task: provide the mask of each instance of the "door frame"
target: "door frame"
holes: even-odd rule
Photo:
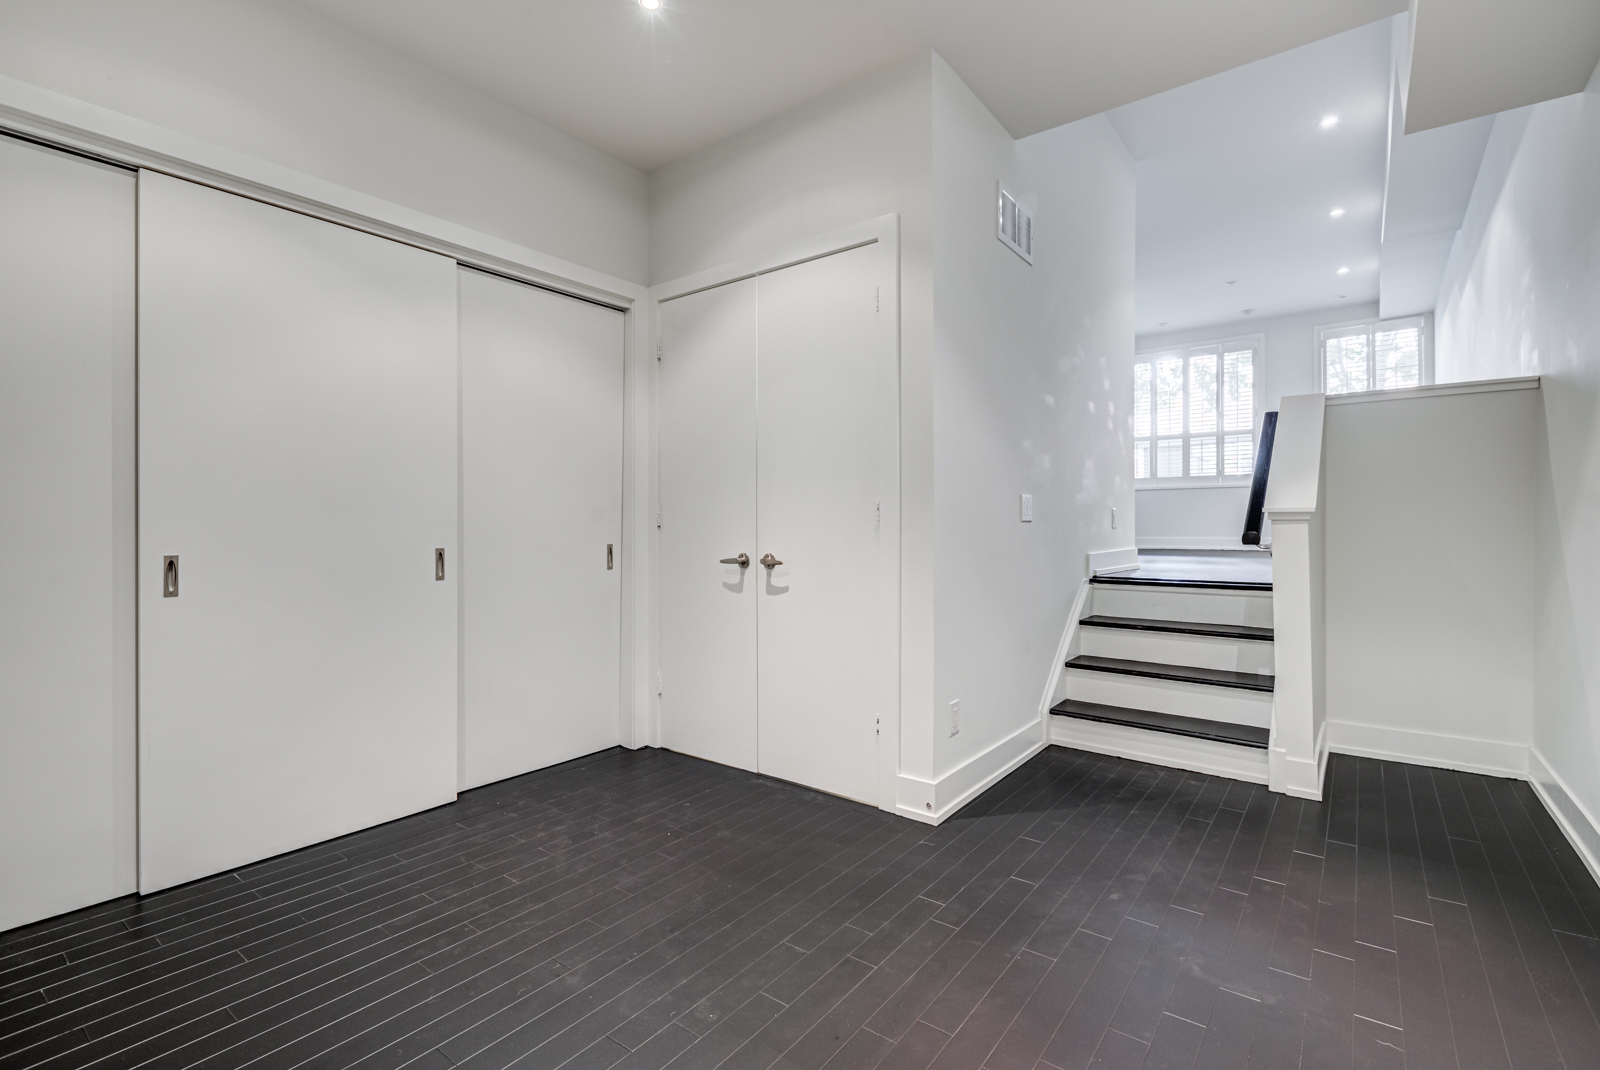
[[[681,296],[763,275],[830,255],[876,244],[882,249],[877,272],[881,329],[876,350],[880,396],[878,441],[880,522],[879,553],[879,622],[882,657],[877,676],[876,704],[879,710],[878,765],[878,807],[895,813],[900,746],[901,698],[900,305],[899,216],[892,213],[650,287],[646,303],[649,316],[649,344],[655,356],[639,385],[648,389],[649,450],[647,467],[649,492],[648,514],[657,520],[639,546],[650,559],[642,563],[638,594],[648,598],[648,610],[636,624],[649,639],[635,680],[655,681],[655,688],[637,688],[635,693],[633,737],[641,745],[660,746],[660,486],[660,412],[661,304]]]

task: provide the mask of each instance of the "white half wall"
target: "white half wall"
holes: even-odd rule
[[[70,0],[18,0],[0,6],[0,75],[26,82],[637,283],[645,281],[647,241],[647,178],[637,170],[295,4],[250,0]]]
[[[1401,397],[1330,398],[1326,410],[1325,457],[1327,713],[1331,747],[1341,751],[1503,775],[1524,775],[1532,730],[1539,570],[1534,526],[1542,417],[1537,380],[1514,380],[1501,389],[1456,393],[1445,387],[1424,388]]]
[[[1600,538],[1600,79],[1598,74],[1588,91],[1497,116],[1476,187],[1444,280],[1437,312],[1436,373],[1440,381],[1539,374],[1542,405],[1534,521],[1528,524],[1520,550],[1536,562],[1533,581],[1531,746],[1540,759],[1530,775],[1551,803],[1550,785],[1562,785],[1554,808],[1563,822],[1589,824],[1574,840],[1584,847],[1590,867],[1600,877],[1593,816],[1600,813],[1600,647]]]

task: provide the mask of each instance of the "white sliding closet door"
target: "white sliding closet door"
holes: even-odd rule
[[[457,377],[456,264],[448,258],[183,181],[143,172],[139,200],[140,889],[153,891],[450,801],[457,782]],[[165,556],[178,556],[177,597],[165,597]],[[435,548],[445,551],[445,579],[436,580]]]
[[[753,771],[758,763],[757,722],[756,598],[763,571],[756,563],[756,405],[757,281],[752,279],[677,298],[662,305],[662,357],[660,369],[661,620],[661,739],[666,748]],[[744,553],[751,560],[748,569],[720,561]]]
[[[624,315],[614,310],[463,268],[459,273],[462,380],[462,555],[463,787],[473,787],[613,746],[619,742]]]
[[[872,804],[878,801],[876,716],[880,697],[878,497],[880,492],[879,354],[882,350],[876,292],[882,247],[874,244],[774,271],[759,277],[759,390],[757,512],[759,555],[771,554],[784,564],[754,571],[759,582],[759,770],[764,773]]]
[[[0,571],[0,931],[135,891],[134,320],[135,176],[128,172],[0,136],[0,542],[7,563]]]

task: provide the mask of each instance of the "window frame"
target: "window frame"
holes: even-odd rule
[[[1374,334],[1381,329],[1414,324],[1419,328],[1419,386],[1434,386],[1434,366],[1432,336],[1432,316],[1429,312],[1384,319],[1370,317],[1317,326],[1314,331],[1315,343],[1312,356],[1315,393],[1343,397],[1366,393],[1379,393],[1412,387],[1380,388],[1376,386],[1376,351]],[[1364,327],[1367,344],[1367,389],[1330,395],[1327,390],[1325,344],[1331,336],[1349,335]]]
[[[1179,355],[1185,358],[1183,416],[1184,467],[1187,471],[1190,438],[1195,437],[1188,429],[1190,410],[1187,387],[1189,357],[1210,350],[1218,356],[1218,376],[1220,389],[1222,356],[1229,351],[1236,352],[1247,348],[1252,351],[1252,411],[1250,431],[1253,456],[1259,445],[1261,422],[1264,413],[1265,337],[1261,332],[1145,349],[1136,352],[1132,365],[1150,364],[1152,368],[1152,433],[1147,439],[1151,444],[1151,465],[1154,472],[1156,444],[1163,437],[1155,432],[1154,364],[1160,358]],[[1133,484],[1136,489],[1249,487],[1254,474],[1222,475],[1223,462],[1221,437],[1229,433],[1222,429],[1223,415],[1218,409],[1218,476],[1137,477]],[[1147,440],[1135,437],[1134,443]]]

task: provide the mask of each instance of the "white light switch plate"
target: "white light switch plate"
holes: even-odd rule
[[[960,730],[959,725],[960,700],[953,700],[949,703],[950,713],[950,736],[958,735]]]
[[[1031,494],[1024,493],[1020,495],[1020,518],[1022,522],[1031,522],[1033,519],[1033,503]]]

